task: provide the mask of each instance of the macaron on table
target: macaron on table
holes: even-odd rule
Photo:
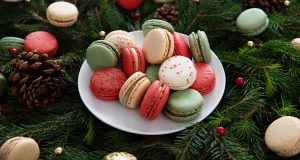
[[[176,38],[173,38],[173,34],[164,28],[158,25],[148,30],[146,35],[140,30],[127,33],[120,31],[112,31],[108,38],[123,35],[133,40],[134,47],[130,46],[121,46],[126,42],[131,42],[123,38],[125,40],[109,41],[116,46],[119,42],[120,57],[120,61],[112,66],[106,66],[118,68],[128,77],[120,89],[119,96],[119,100],[104,100],[94,95],[90,88],[90,80],[98,70],[93,68],[89,63],[88,55],[91,45],[86,51],[87,60],[83,63],[78,76],[78,87],[81,98],[88,109],[93,114],[101,121],[111,126],[124,131],[137,134],[148,135],[157,135],[173,133],[180,131],[196,123],[201,121],[214,111],[221,99],[225,89],[225,73],[222,64],[214,52],[210,48],[206,51],[209,57],[208,61],[196,63],[205,63],[205,66],[196,67],[194,59],[190,53],[189,36],[175,32]],[[203,73],[208,73],[208,77],[200,78],[208,80],[204,83],[196,84],[194,90],[190,87],[197,82],[197,74],[199,69],[204,68]],[[183,47],[184,55],[174,53],[176,43]],[[208,39],[201,31],[199,36],[204,36],[204,43],[202,47],[208,48]],[[139,59],[139,53],[144,54],[144,61]],[[201,44],[195,43],[195,47],[201,48]],[[104,57],[100,56],[99,61],[105,61]],[[199,88],[205,92],[204,96],[200,93]],[[111,49],[108,51],[112,54],[115,50]],[[101,54],[98,50],[93,54]],[[141,70],[138,66],[142,66]]]

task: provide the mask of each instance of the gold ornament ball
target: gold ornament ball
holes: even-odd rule
[[[100,37],[104,37],[106,35],[105,31],[100,31],[99,34]]]
[[[57,149],[56,147],[54,151],[55,155],[59,156],[62,155],[63,151],[64,151],[62,147],[57,147]]]
[[[29,2],[28,3],[32,1],[30,0],[25,0],[25,2]]]
[[[137,158],[133,155],[129,153],[125,152],[113,152],[109,154],[102,158],[104,159],[101,160],[137,160]]]
[[[290,1],[289,0],[285,0],[287,1],[284,1],[284,6],[288,7],[290,5]]]
[[[194,0],[194,2],[199,2],[201,0]]]
[[[247,45],[249,48],[253,48],[254,46],[254,42],[253,41],[249,41],[248,40]]]

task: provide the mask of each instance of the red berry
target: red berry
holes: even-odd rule
[[[135,9],[141,4],[142,0],[116,0],[116,4],[120,7],[126,10],[133,10]]]
[[[11,48],[9,51],[9,53],[13,55],[17,55],[19,53],[18,49],[14,48]]]
[[[245,82],[244,78],[240,77],[238,77],[235,81],[236,85],[241,86],[243,86]]]
[[[218,127],[216,130],[219,136],[224,136],[226,132],[226,129],[223,127]]]
[[[136,12],[138,13],[134,13],[132,16],[133,21],[134,20],[138,20],[140,17],[140,13]]]

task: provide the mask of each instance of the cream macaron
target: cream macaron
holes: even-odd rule
[[[300,119],[290,116],[284,116],[272,122],[268,127],[265,133],[265,142],[268,148],[279,155],[279,156],[286,157],[290,157],[296,155],[300,152]]]
[[[79,13],[77,7],[73,4],[68,2],[62,1],[57,1],[59,2],[55,2],[49,5],[47,9],[47,18],[50,24],[51,24],[58,27],[68,27],[73,25],[77,20]]]
[[[0,151],[0,159],[3,160],[37,160],[39,159],[40,151],[39,147],[37,143],[34,139],[27,137],[14,137],[9,139],[1,146]]]
[[[182,56],[175,56],[168,59],[160,66],[159,73],[159,79],[169,86],[171,89],[176,90],[183,90],[188,88],[195,82],[197,75],[197,71],[195,67],[193,62],[189,58]]]

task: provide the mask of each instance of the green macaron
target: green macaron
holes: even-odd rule
[[[113,44],[107,41],[103,40],[96,40],[98,41],[94,41],[87,49],[86,54],[86,58],[87,62],[91,69],[92,69],[95,71],[102,68],[109,67],[114,67],[118,65],[118,62],[120,58],[120,54],[116,46]]]
[[[148,32],[149,32],[154,29],[159,28],[165,29],[169,31],[169,32],[173,34],[175,32],[173,26],[169,23],[165,21],[157,19],[151,19],[146,21],[145,21],[142,26],[142,28],[144,36],[146,36]]]
[[[188,122],[193,120],[197,118],[200,114],[201,108],[202,108],[204,104],[204,100],[201,94],[197,91],[193,89],[186,89],[184,90],[176,91],[170,94],[169,99],[168,97],[167,105],[165,111],[166,116],[172,120],[178,122]]]
[[[4,37],[0,39],[0,49],[5,51],[7,54],[9,51],[9,50],[14,48],[18,50],[20,52],[21,52],[25,49],[23,47],[24,43],[24,39],[17,37]]]
[[[242,12],[238,17],[236,21],[236,25],[240,33],[245,36],[256,36],[262,33],[267,29],[269,22],[269,20],[265,12],[262,10],[258,8],[251,8]]]
[[[212,58],[212,53],[208,39],[206,33],[202,31],[198,30],[197,33],[192,32],[189,36],[189,42],[191,50],[192,56],[195,62],[201,62],[210,63]]]
[[[0,99],[5,92],[7,87],[7,81],[5,77],[5,76],[0,73]]]
[[[147,78],[151,81],[151,83],[155,81],[155,80],[159,80],[159,73],[158,75],[159,71],[160,65],[152,65],[148,66],[146,70],[146,74]]]

